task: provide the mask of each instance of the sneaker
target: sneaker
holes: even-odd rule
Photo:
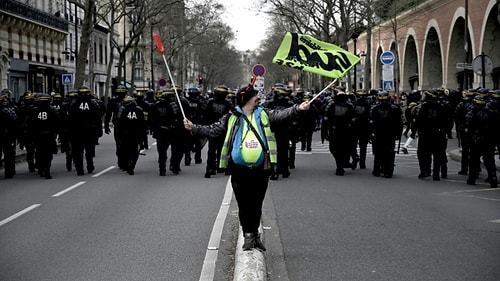
[[[408,151],[406,147],[402,147],[401,149],[404,154],[408,154]]]

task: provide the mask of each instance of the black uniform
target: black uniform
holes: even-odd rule
[[[326,133],[329,144],[329,149],[335,160],[336,164],[336,175],[343,176],[345,172],[344,168],[352,168],[351,164],[349,163],[353,141],[352,123],[355,116],[355,111],[353,105],[348,102],[348,96],[344,93],[338,93],[326,106],[324,112],[324,119],[322,123],[322,132]]]
[[[466,122],[465,117],[472,107],[472,99],[475,93],[474,91],[468,91],[465,96],[462,100],[457,106],[454,112],[453,119],[454,119],[458,142],[458,144],[461,149],[461,168],[458,174],[467,175],[469,170],[471,138],[466,129]]]
[[[493,130],[498,127],[498,123],[497,116],[494,114],[485,106],[486,102],[483,96],[478,95],[473,100],[473,106],[466,116],[466,129],[471,138],[470,163],[469,176],[467,180],[467,184],[474,185],[479,176],[481,161],[481,156],[488,175],[487,181],[489,181],[492,188],[497,188],[497,183],[496,170],[494,158],[495,146],[495,134],[499,134]]]
[[[377,176],[383,176],[386,178],[390,178],[393,176],[395,163],[395,141],[400,139],[401,137],[403,125],[402,118],[402,112],[400,106],[391,102],[388,92],[383,91],[378,94],[379,103],[373,106],[371,110],[370,117],[373,135],[372,143],[374,158],[372,175]]]
[[[424,99],[421,104],[417,106],[415,120],[417,129],[417,133],[419,138],[417,152],[420,170],[418,178],[422,179],[431,176],[432,171],[433,180],[439,180],[440,178],[441,167],[446,160],[446,152],[447,138],[446,131],[448,118],[446,109],[437,99],[437,90],[431,89],[424,92]]]
[[[28,166],[29,172],[35,172],[35,144],[33,139],[28,135],[27,126],[27,117],[34,107],[34,96],[31,92],[26,92],[22,97],[19,102],[18,109],[18,114],[19,130],[18,135],[19,147],[26,150],[26,159]]]
[[[115,140],[115,149],[116,147],[115,153],[117,157],[117,164],[120,169],[126,170],[126,163],[120,157],[120,148],[121,142],[117,139],[116,130],[116,118],[118,111],[122,104],[124,98],[128,91],[124,86],[119,86],[115,91],[114,95],[107,104],[106,108],[106,112],[104,118],[104,130],[106,134],[111,134],[110,125],[110,121],[114,126],[114,131],[113,135]]]
[[[15,168],[16,142],[17,114],[14,106],[12,106],[9,99],[7,95],[1,95],[0,98],[0,157],[3,152],[4,178],[12,178],[16,172]]]
[[[50,105],[50,96],[46,94],[35,94],[35,108],[27,115],[27,126],[30,137],[35,140],[35,159],[36,167],[41,177],[48,179],[52,178],[50,171],[54,152],[56,151],[56,135],[59,131],[59,126],[60,122],[59,117],[59,113],[55,108]]]
[[[201,95],[201,91],[197,88],[189,88],[187,92],[187,98],[185,99],[189,105],[185,110],[186,117],[194,122],[199,123],[205,124],[203,115],[205,111],[206,107],[206,103]],[[187,140],[185,148],[185,165],[187,166],[191,164],[191,152],[194,152],[195,163],[198,164],[202,162],[201,151],[207,141],[207,137],[201,136],[187,135]]]
[[[357,93],[357,99],[353,103],[355,111],[355,118],[353,122],[353,128],[354,146],[356,150],[359,146],[359,157],[358,159],[360,168],[365,170],[366,166],[366,162],[367,146],[370,140],[371,135],[370,116],[370,111],[373,105],[371,99],[367,97],[367,93],[363,91]],[[353,161],[353,168],[355,168],[355,163]]]
[[[167,151],[170,146],[171,148],[170,170],[175,174],[179,174],[181,170],[180,165],[183,155],[188,132],[184,129],[182,112],[177,101],[173,90],[167,90],[158,94],[158,100],[152,107],[150,112],[151,124],[151,128],[153,132],[153,138],[155,138],[157,142],[158,159],[160,176],[166,176],[166,171]],[[188,107],[185,103],[183,106]]]
[[[224,86],[218,86],[214,91],[213,97],[208,100],[204,117],[206,124],[211,124],[217,121],[224,115],[229,112],[232,106],[231,102],[227,98],[228,88]],[[208,145],[207,160],[206,171],[204,177],[209,179],[211,175],[215,175],[217,171],[223,172],[223,169],[218,169],[219,165],[219,161],[224,140],[224,136],[221,135],[213,137],[208,137]]]
[[[278,125],[272,125],[271,128],[275,135],[277,148],[277,158],[276,169],[272,171],[270,178],[272,180],[277,180],[280,173],[283,178],[288,178],[290,174],[289,169],[290,147],[289,145],[291,140],[293,119]],[[283,110],[294,105],[294,104],[289,95],[290,91],[285,88],[275,88],[273,99],[269,102],[265,104],[265,107],[274,110]]]
[[[146,133],[146,122],[144,112],[142,108],[138,106],[134,98],[126,96],[120,108],[119,108],[116,121],[116,135],[121,144],[120,151],[120,159],[123,159],[123,163],[125,164],[125,168],[128,174],[133,175],[136,164],[139,157],[139,152],[144,140],[144,136]]]
[[[93,172],[95,168],[93,160],[95,156],[95,147],[98,142],[98,138],[102,135],[102,109],[100,103],[90,95],[88,88],[83,88],[79,90],[78,95],[70,106],[68,119],[69,121],[69,132],[74,162],[76,171],[79,176],[84,175],[84,165],[83,160],[86,159],[87,169],[89,173]]]

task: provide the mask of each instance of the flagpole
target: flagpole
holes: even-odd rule
[[[158,50],[162,56],[168,72],[177,100],[182,113],[183,119],[186,119],[185,113],[181,102],[179,94],[178,94],[176,86],[169,67],[166,58],[164,54],[164,48],[163,43],[162,43],[158,33],[156,33],[152,35],[154,39]]]
[[[308,104],[309,102],[309,104],[317,98],[324,92],[334,84],[337,80],[338,79],[335,79],[322,90],[307,102]]]

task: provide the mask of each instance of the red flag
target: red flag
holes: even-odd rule
[[[164,54],[164,47],[161,41],[160,37],[158,33],[154,33],[153,36],[158,50],[163,56]]]

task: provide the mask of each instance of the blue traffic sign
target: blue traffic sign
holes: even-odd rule
[[[383,90],[388,91],[394,91],[394,82],[392,81],[383,81]]]
[[[69,74],[62,74],[62,84],[65,85],[72,85],[73,83],[73,74],[71,73],[67,73]]]
[[[389,51],[386,51],[381,54],[380,59],[381,63],[385,65],[389,65],[393,64],[395,60],[395,56],[393,52]]]

